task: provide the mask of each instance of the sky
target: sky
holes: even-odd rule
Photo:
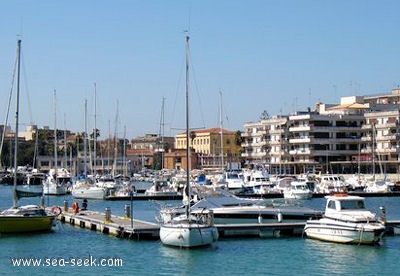
[[[11,90],[13,99],[7,124],[15,130],[15,85],[13,79],[17,39],[22,40],[19,128],[23,130],[29,124],[80,132],[97,127],[100,131],[100,140],[115,135],[129,139],[151,133],[172,136],[185,129],[185,36],[190,35],[190,66],[189,77],[190,127],[197,128],[221,127],[231,130],[244,130],[244,123],[258,121],[265,110],[270,115],[286,115],[312,107],[318,102],[338,104],[342,96],[387,94],[400,84],[400,30],[400,1],[296,0],[218,0],[168,0],[68,0],[2,0],[0,4],[0,122],[5,120]]]

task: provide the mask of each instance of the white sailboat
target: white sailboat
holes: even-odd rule
[[[57,138],[56,115],[56,105],[55,103],[54,105],[54,159],[54,168],[50,170],[46,178],[43,182],[43,193],[46,195],[63,195],[67,194],[67,183],[62,182],[64,181],[59,181],[58,176],[59,172],[58,167],[58,162],[57,149],[58,151],[57,143],[58,145]],[[56,90],[54,90],[54,102],[56,103]]]
[[[211,210],[205,210],[204,212],[197,214],[192,214],[190,210],[190,203],[188,199],[185,204],[185,213],[161,222],[160,231],[160,236],[161,242],[165,245],[179,247],[190,248],[210,245],[217,241],[218,237],[218,231],[213,222],[213,214]],[[187,162],[186,171],[186,186],[184,190],[185,195],[190,199],[190,169],[189,124],[189,81],[189,36],[186,36],[186,152]]]
[[[94,180],[87,176],[87,100],[85,100],[85,126],[84,149],[84,175],[79,177],[78,178],[73,185],[72,189],[71,194],[74,198],[83,199],[104,199],[106,195],[106,191],[107,191],[105,187],[100,187],[96,185]]]
[[[5,210],[0,213],[0,233],[11,233],[28,232],[47,231],[51,230],[55,218],[57,214],[45,210],[43,206],[32,205],[18,206],[18,196],[16,187],[17,183],[17,169],[14,169],[13,198],[13,205],[10,209]],[[18,145],[19,103],[19,94],[20,72],[20,62],[21,40],[17,40],[17,82],[16,105],[15,147],[14,150],[14,168],[17,168]]]

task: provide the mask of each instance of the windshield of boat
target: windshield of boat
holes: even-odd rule
[[[358,199],[356,200],[345,200],[341,201],[341,210],[354,210],[365,209],[365,205],[363,200]]]

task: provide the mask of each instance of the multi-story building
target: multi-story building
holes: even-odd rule
[[[275,116],[270,118],[262,120],[258,122],[251,122],[244,125],[245,130],[242,134],[242,146],[243,150],[242,157],[246,159],[246,164],[251,167],[253,166],[266,168],[268,169],[275,170],[276,165],[278,168],[283,166],[289,162],[288,145],[288,128],[287,126],[288,116]]]
[[[274,117],[254,123],[244,124],[245,130],[242,135],[244,141],[242,145],[244,149],[243,156],[249,164],[266,166],[273,173],[301,173],[321,171],[333,172],[332,163],[346,161],[351,162],[352,158],[357,155],[363,131],[362,127],[364,120],[364,112],[369,109],[369,105],[362,103],[363,99],[359,97],[346,97],[341,99],[340,105],[333,105],[317,104],[314,111],[297,112],[289,116]]]
[[[211,129],[194,130],[190,132],[190,139],[189,144],[198,156],[198,165],[203,168],[228,167],[230,164],[239,162],[240,152],[240,145],[237,144],[236,139],[236,132],[218,128],[209,128]],[[186,133],[181,133],[175,136],[175,149],[186,149]]]

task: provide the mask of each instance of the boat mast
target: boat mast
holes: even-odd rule
[[[57,150],[57,133],[56,120],[57,122],[56,113],[56,108],[57,110],[56,103],[56,91],[54,88],[54,172],[55,176],[57,176],[58,170],[57,165],[58,161]]]
[[[97,113],[96,107],[97,105],[97,98],[96,83],[94,83],[94,129],[93,136],[94,134],[93,140],[94,138],[94,151],[93,160],[94,176],[96,173],[97,160],[96,162],[97,155],[96,149],[97,147],[97,128],[96,124],[97,118],[96,119]]]
[[[160,151],[161,151],[161,170],[165,169],[164,168],[164,128],[165,120],[164,111],[165,101],[165,97],[163,97],[162,100],[161,114],[160,121],[160,126],[159,135],[161,138],[161,148],[157,149]]]
[[[87,99],[85,99],[84,110],[84,125],[85,129],[84,134],[84,174],[85,180],[87,177],[87,142]]]
[[[13,207],[17,207],[17,202],[18,200],[16,191],[17,179],[17,167],[18,145],[18,135],[19,113],[19,101],[20,79],[20,57],[21,45],[21,41],[20,38],[17,42],[17,78],[16,99],[16,103],[15,124],[15,132],[14,139],[15,143],[14,152],[14,171],[13,188],[14,192],[13,193]]]
[[[219,91],[220,97],[220,142],[221,146],[220,150],[221,158],[221,169],[225,168],[224,167],[224,159],[223,142],[223,121],[222,116],[223,118],[222,105],[222,93],[223,92]]]
[[[190,157],[189,128],[189,37],[190,36],[186,35],[186,154],[187,158],[186,171],[186,180],[187,186],[185,190],[185,192],[188,198],[188,201],[186,205],[186,216],[189,217],[190,209]]]

